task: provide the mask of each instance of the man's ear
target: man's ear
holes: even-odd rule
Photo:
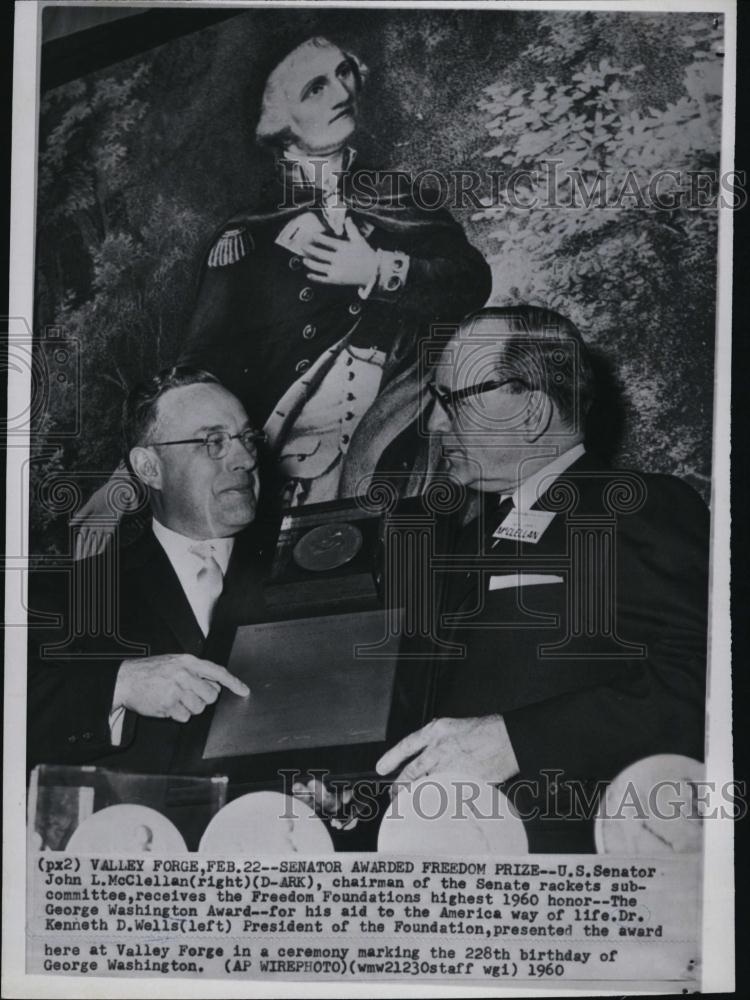
[[[553,405],[548,395],[540,390],[532,390],[528,392],[523,418],[524,439],[529,443],[534,443],[547,432],[553,417]]]
[[[130,465],[138,479],[145,485],[151,489],[161,489],[162,473],[160,461],[153,449],[142,446],[137,446],[130,450],[129,457]]]

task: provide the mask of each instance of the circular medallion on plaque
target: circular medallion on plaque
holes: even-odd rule
[[[351,561],[361,548],[363,541],[362,533],[356,526],[346,523],[336,523],[316,527],[307,532],[296,544],[293,551],[294,561],[302,568],[309,571],[320,572],[335,569]]]

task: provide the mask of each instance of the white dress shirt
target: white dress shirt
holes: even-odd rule
[[[205,587],[199,579],[199,573],[205,566],[205,560],[191,550],[197,545],[196,540],[178,533],[161,524],[157,519],[153,517],[152,526],[154,535],[164,550],[177,577],[204,636],[208,634],[214,601]],[[234,537],[208,539],[200,544],[209,550],[224,577],[226,572],[234,545]],[[112,746],[116,746],[120,744],[125,710],[121,705],[110,713],[109,722]]]
[[[500,497],[500,502],[510,496],[513,502],[514,509],[522,511],[529,511],[540,497],[549,490],[555,481],[575,462],[586,452],[583,443],[579,443],[555,458],[546,465],[521,482],[513,494],[503,493]]]
[[[207,606],[206,592],[198,580],[198,574],[204,564],[202,559],[191,550],[196,544],[196,540],[180,534],[164,526],[154,518],[152,524],[154,534],[164,550],[177,576],[201,630],[207,636],[212,608]],[[225,575],[234,545],[234,537],[205,540],[223,575]]]

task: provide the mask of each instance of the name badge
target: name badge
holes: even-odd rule
[[[536,544],[541,538],[555,516],[555,511],[526,511],[512,510],[501,524],[494,530],[492,538],[521,542],[528,544]]]

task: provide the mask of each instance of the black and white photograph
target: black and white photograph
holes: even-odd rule
[[[16,4],[7,442],[5,863],[4,988],[12,996],[255,996],[270,985],[280,995],[395,996],[424,985],[442,995],[583,990],[596,994],[718,992],[733,990],[733,829],[746,806],[732,767],[729,577],[729,414],[733,214],[748,201],[744,174],[734,169],[735,5],[729,0],[676,3],[329,4],[87,1]]]

